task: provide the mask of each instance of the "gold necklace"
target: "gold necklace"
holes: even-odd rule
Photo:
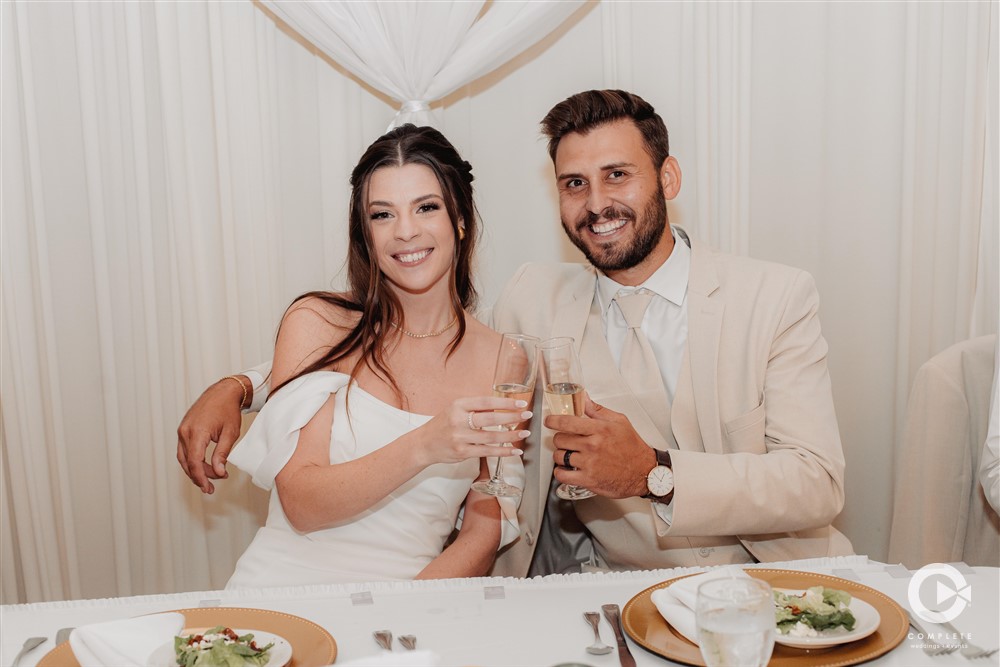
[[[412,338],[420,339],[438,336],[442,334],[453,326],[457,322],[458,316],[456,315],[446,326],[439,330],[433,332],[418,334],[403,328],[394,322],[390,324],[402,333]]]

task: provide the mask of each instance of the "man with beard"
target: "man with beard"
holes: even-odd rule
[[[812,278],[801,270],[714,252],[668,224],[666,202],[679,194],[682,171],[669,152],[666,126],[649,103],[628,92],[608,90],[579,93],[556,105],[542,122],[555,170],[563,228],[591,264],[528,264],[518,269],[493,308],[491,322],[497,331],[518,331],[543,338],[569,336],[576,340],[588,394],[585,416],[550,415],[524,444],[525,486],[519,512],[522,537],[497,557],[494,574],[518,576],[589,569],[637,569],[779,560],[851,554],[851,542],[829,524],[843,507],[843,457],[826,364],[827,347],[817,319],[818,298]],[[178,460],[195,483],[211,493],[211,478],[225,477],[224,461],[239,429],[237,403],[250,397],[233,382],[219,381],[191,409],[179,428]],[[558,499],[553,492],[558,482],[576,485],[595,491],[596,497],[572,502]],[[218,443],[210,466],[204,459],[209,438]],[[625,315],[637,298],[642,304],[630,325]],[[542,414],[540,391],[536,393],[535,414]]]
[[[526,484],[520,510],[524,537],[498,558],[494,573],[520,574],[531,561],[531,574],[575,570],[580,564],[609,569],[639,569],[780,560],[852,554],[851,542],[829,524],[842,509],[844,462],[817,313],[818,299],[812,278],[801,270],[713,252],[667,222],[666,201],[678,195],[682,175],[676,159],[669,156],[666,126],[647,101],[625,91],[580,92],[555,106],[541,123],[554,165],[563,229],[591,264],[527,264],[518,271],[494,306],[491,322],[496,330],[525,332],[542,338],[568,335],[577,341],[588,397],[585,417],[547,415],[539,444],[529,440],[524,449]],[[554,496],[556,482],[586,487],[598,496],[569,503]],[[630,324],[624,315],[636,295],[643,303]],[[626,363],[633,343],[646,363]],[[531,532],[545,515],[540,534]]]

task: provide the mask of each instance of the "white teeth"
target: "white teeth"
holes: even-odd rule
[[[591,230],[597,234],[608,234],[617,230],[624,226],[627,221],[623,219],[597,224],[591,224]]]
[[[420,261],[430,253],[431,250],[428,249],[417,252],[396,255],[397,260],[403,263],[414,263]]]

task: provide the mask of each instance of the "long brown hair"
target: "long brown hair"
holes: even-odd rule
[[[302,375],[326,368],[360,350],[361,355],[350,371],[351,380],[355,379],[362,366],[366,366],[390,385],[399,399],[403,397],[385,361],[385,346],[401,334],[392,324],[403,327],[401,305],[379,269],[373,250],[367,207],[368,184],[373,173],[380,168],[419,164],[431,168],[439,182],[456,239],[449,292],[458,327],[448,346],[448,357],[455,351],[466,333],[464,310],[475,306],[478,296],[472,281],[472,265],[479,229],[473,195],[471,165],[460,156],[452,144],[436,129],[405,124],[386,133],[369,146],[352,172],[349,218],[348,292],[343,294],[328,292],[309,292],[298,297],[292,304],[306,298],[316,298],[337,307],[361,314],[360,318],[340,342],[330,347],[328,352],[278,386],[273,392]],[[464,225],[464,240],[460,240],[459,225]]]

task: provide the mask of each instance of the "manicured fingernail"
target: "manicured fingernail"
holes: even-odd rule
[[[523,456],[524,454],[523,450],[520,449],[513,446],[512,451],[513,449],[512,454],[516,456]]]
[[[516,403],[516,407],[525,407],[528,405],[526,401],[522,400],[517,400]]]
[[[518,432],[518,438],[523,439],[524,439],[530,436],[531,432],[528,430],[523,430]]]
[[[534,414],[530,411],[525,411],[521,413],[520,417],[523,419],[530,419],[533,415]]]

